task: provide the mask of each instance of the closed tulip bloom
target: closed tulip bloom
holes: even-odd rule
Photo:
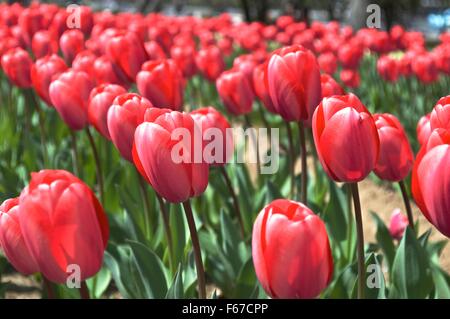
[[[225,68],[225,64],[223,56],[219,48],[215,46],[210,46],[197,52],[195,59],[196,64],[197,68],[204,77],[208,80],[212,82],[218,78]]]
[[[23,10],[20,15],[18,21],[18,25],[20,28],[21,33],[25,42],[27,46],[30,46],[34,34],[40,30],[45,29],[45,18],[42,12],[35,8],[30,7]]]
[[[317,60],[321,70],[326,73],[331,74],[332,74],[336,71],[337,67],[337,60],[336,56],[332,53],[331,52],[327,52],[320,55],[319,55]]]
[[[352,94],[336,96],[328,98],[324,98],[319,106],[316,110],[313,117],[313,132],[314,140],[320,161],[325,171],[333,180],[341,182],[357,182],[362,180],[372,171],[376,164],[379,156],[380,143],[377,130],[374,119],[366,108],[356,96]]]
[[[409,223],[407,216],[402,213],[400,209],[395,209],[392,214],[390,219],[389,228],[389,232],[391,236],[395,239],[400,240],[402,237],[406,228],[408,227]]]
[[[430,120],[431,131],[432,130],[438,128],[442,128],[450,130],[450,95],[440,98],[439,100],[431,113]]]
[[[338,52],[338,58],[340,62],[345,69],[350,69],[354,70],[358,68],[360,60],[361,60],[363,54],[363,50],[361,48],[358,44],[351,43],[347,43],[340,47],[340,48]]]
[[[393,182],[397,182],[406,178],[413,166],[414,156],[406,134],[401,124],[397,118],[390,114],[386,113],[384,114],[374,114],[373,116],[377,128],[380,141],[380,154],[376,166],[374,170],[376,175],[381,179]]]
[[[360,77],[359,72],[354,70],[349,69],[345,69],[340,72],[340,78],[344,85],[350,88],[355,88],[359,87],[360,83]]]
[[[101,56],[96,59],[93,66],[93,70],[95,74],[95,77],[97,84],[103,84],[108,83],[117,84],[127,88],[131,85],[125,73],[115,64],[106,56]]]
[[[253,225],[252,244],[252,252],[253,262],[258,279],[265,291],[273,298],[315,298],[325,289],[332,279],[333,269],[333,260],[325,225],[322,220],[307,207],[301,203],[283,199],[277,199],[262,209]]]
[[[437,129],[432,132],[426,146],[422,146],[414,164],[412,176],[412,193],[415,200],[421,211],[428,220],[431,223],[445,236],[450,237],[450,221],[449,216],[450,198],[448,190],[450,189],[450,131],[443,129]]]
[[[95,76],[94,64],[97,58],[95,54],[88,50],[83,50],[85,51],[82,51],[76,55],[72,62],[72,68],[73,70],[82,71],[88,74],[91,79],[96,83]]]
[[[89,102],[88,111],[89,123],[93,125],[98,132],[103,135],[106,139],[110,140],[111,138],[108,130],[107,121],[107,116],[109,108],[113,105],[113,102],[117,96],[127,93],[127,91],[122,87],[118,85],[114,84],[101,84],[92,90],[90,95]]]
[[[256,96],[258,97],[269,112],[276,113],[276,110],[273,104],[269,94],[267,86],[265,84],[265,72],[266,68],[265,64],[260,64],[254,68],[253,75],[253,88]]]
[[[269,93],[276,110],[282,116],[285,121],[294,121],[298,122],[302,121],[306,125],[310,126],[312,116],[316,107],[320,103],[321,97],[320,71],[315,57],[310,51],[299,45],[293,45],[293,46],[282,48],[275,51],[271,56],[267,66],[266,75],[266,82],[268,86]]]
[[[84,50],[85,47],[84,42],[84,35],[80,30],[76,29],[71,29],[64,32],[61,37],[59,41],[60,47],[64,57],[68,64],[71,65],[74,59],[77,54]]]
[[[73,130],[82,130],[88,123],[88,104],[90,92],[95,86],[89,77],[85,72],[69,69],[69,70],[59,75],[56,79],[51,82],[49,89],[49,95],[52,103],[66,124]]]
[[[233,69],[223,72],[217,80],[216,85],[218,93],[225,106],[229,112],[235,115],[243,115],[251,112],[254,98],[252,87],[245,73],[238,69],[234,68]]]
[[[152,108],[146,112],[145,121],[137,127],[134,140],[135,149],[133,153],[135,163],[158,194],[169,202],[176,203],[183,202],[192,197],[201,195],[205,190],[208,184],[208,164],[202,160],[203,147],[201,142],[195,142],[195,136],[201,134],[200,129],[189,114],[164,109]],[[186,132],[190,135],[183,139],[178,133]],[[183,144],[179,151],[173,151],[174,147]],[[196,156],[201,155],[200,161],[196,161]]]
[[[51,281],[62,284],[66,282],[67,278],[70,274],[67,267],[71,265],[78,265],[80,269],[80,280],[84,280],[95,275],[100,269],[102,265],[104,252],[109,236],[109,228],[106,214],[91,189],[83,182],[67,171],[57,170],[44,170],[32,174],[30,183],[20,194],[19,219],[25,242],[31,254],[35,259],[43,275]]]
[[[177,65],[182,72],[185,78],[189,78],[193,76],[197,71],[195,63],[195,53],[196,55],[195,47],[191,46],[182,47],[178,46],[173,46],[171,49],[171,58]]]
[[[57,54],[59,49],[57,40],[54,37],[49,31],[45,30],[41,30],[34,34],[32,41],[32,45],[31,45],[34,56],[38,59],[48,55]]]
[[[416,130],[417,136],[419,143],[421,146],[427,143],[429,137],[432,131],[431,129],[431,125],[430,121],[431,113],[421,117],[417,125]]]
[[[128,32],[130,33],[120,33],[112,37],[107,43],[106,50],[108,57],[126,74],[130,81],[134,81],[137,74],[140,70],[142,65],[148,58],[143,44],[134,33]]]
[[[431,54],[418,54],[412,61],[412,70],[416,76],[419,80],[426,84],[431,83],[437,80],[439,75],[437,66]]]
[[[15,85],[22,88],[26,88],[31,87],[30,70],[33,62],[27,51],[20,48],[14,48],[9,50],[2,56],[1,61],[1,65],[4,72],[10,81]]]
[[[335,81],[333,77],[328,74],[324,73],[322,74],[321,75],[321,86],[322,98],[334,96],[332,95],[341,95],[345,94],[345,92],[341,86]]]
[[[184,81],[181,71],[173,60],[159,60],[155,61],[147,61],[142,67],[141,71],[137,74],[136,79],[137,86],[140,94],[150,100],[155,107],[165,108],[169,108],[173,110],[181,110],[183,105]]]
[[[377,62],[377,70],[379,74],[385,81],[394,82],[398,80],[400,73],[400,66],[399,62],[395,59],[387,55],[384,55],[379,58]]]
[[[133,161],[132,154],[132,149],[136,127],[144,121],[144,116],[147,109],[153,107],[152,103],[145,98],[133,93],[126,93],[116,97],[108,111],[107,120],[108,130],[113,143],[120,153],[122,157],[131,162]]]
[[[14,267],[18,271],[25,275],[27,275],[39,272],[39,268],[34,258],[30,253],[25,243],[20,226],[19,217],[19,197],[7,200],[0,205],[0,248],[9,261]]]
[[[150,60],[155,60],[166,59],[167,57],[166,53],[164,51],[159,44],[155,41],[147,41],[149,42],[145,42],[144,46],[147,54]]]
[[[229,130],[231,127],[224,115],[223,115],[213,107],[203,107],[190,112],[190,114],[194,120],[202,130],[203,140],[208,148],[203,152],[209,157],[203,159],[209,164],[215,166],[225,165],[232,155],[234,146],[233,139],[233,135],[231,130]],[[207,146],[210,142],[214,145],[220,145],[220,153],[215,147],[211,149]],[[210,152],[206,152],[209,148]]]
[[[49,87],[51,82],[54,77],[58,77],[61,73],[67,70],[67,66],[62,58],[56,55],[51,55],[40,59],[35,62],[31,69],[31,78],[33,86],[40,98],[44,100],[49,106],[53,106],[49,94]]]

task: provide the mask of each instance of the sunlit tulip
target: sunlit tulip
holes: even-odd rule
[[[356,96],[352,94],[324,98],[316,110],[313,117],[313,132],[314,140],[319,158],[325,171],[333,180],[341,182],[357,182],[363,180],[374,168],[377,162],[379,156],[380,144],[377,130],[374,119],[366,108]]]
[[[40,271],[48,279],[57,283],[65,284],[66,280],[73,270],[68,266],[76,265],[79,269],[79,280],[84,280],[95,275],[101,268],[103,261],[103,256],[109,236],[108,220],[99,202],[90,188],[83,182],[73,175],[66,171],[56,170],[44,170],[32,174],[30,183],[22,192],[20,196],[19,213],[19,219],[20,225],[26,245],[37,263]]]
[[[39,271],[39,268],[34,258],[31,254],[25,243],[20,225],[19,216],[19,197],[7,200],[0,205],[0,248],[9,261],[14,267],[18,271],[26,275],[34,273]]]
[[[218,93],[225,106],[229,112],[235,115],[242,115],[251,112],[254,97],[252,88],[247,76],[241,71],[237,69],[232,69],[222,73],[216,82],[216,85]]]
[[[268,111],[273,112],[271,113],[276,113],[276,110],[273,104],[269,94],[267,86],[265,84],[265,75],[266,67],[263,63],[254,68],[253,73],[253,87],[255,94],[261,101]]]
[[[325,289],[332,279],[333,269],[333,260],[326,228],[322,220],[307,207],[301,203],[283,199],[278,199],[264,207],[257,217],[253,227],[252,244],[252,250],[253,262],[258,279],[265,291],[273,298],[315,298]]]

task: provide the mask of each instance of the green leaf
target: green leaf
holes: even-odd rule
[[[90,297],[94,297],[98,299],[101,298],[101,297],[108,287],[111,281],[111,273],[107,268],[103,267],[102,267],[100,271],[93,277],[87,280],[87,284],[92,296]]]
[[[167,293],[167,282],[163,263],[155,253],[141,243],[133,241],[128,241],[133,253],[135,265],[139,272],[140,278],[145,288],[147,298],[164,298]]]
[[[446,273],[436,265],[433,264],[431,267],[431,272],[433,279],[435,289],[435,298],[438,299],[450,299],[450,289],[449,282],[450,278],[448,274]]]
[[[395,247],[391,236],[388,229],[384,223],[376,213],[371,212],[372,217],[374,220],[377,227],[376,238],[379,245],[383,252],[388,264],[390,270],[393,265],[395,254]]]
[[[386,299],[386,287],[385,280],[382,269],[381,264],[378,259],[375,253],[370,253],[365,262],[365,275],[366,283],[365,281],[364,299]],[[352,292],[352,298],[357,298],[358,283],[359,277],[357,274],[355,281]]]
[[[392,288],[389,295],[390,298],[424,298],[428,296],[432,288],[431,276],[427,253],[417,240],[413,231],[408,227],[405,231],[404,235],[396,253],[391,274]]]
[[[258,283],[253,265],[253,261],[251,257],[246,263],[243,264],[241,268],[237,279],[235,288],[232,297],[240,299],[245,298],[252,298],[252,294],[255,292],[255,287]]]
[[[182,210],[181,205],[174,204],[170,206],[170,220],[169,222],[171,226],[172,240],[174,260],[173,261],[174,265],[181,263],[183,263],[185,246],[186,246],[186,230],[184,214]]]
[[[181,264],[179,264],[173,281],[167,293],[165,298],[168,299],[181,299],[184,297],[183,278],[182,276],[183,272]]]

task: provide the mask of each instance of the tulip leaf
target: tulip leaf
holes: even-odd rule
[[[391,236],[388,229],[384,223],[376,213],[372,212],[371,213],[377,227],[376,239],[380,247],[383,252],[388,264],[389,268],[392,269],[394,259],[395,255],[395,247]]]
[[[182,210],[181,205],[174,204],[170,206],[170,221],[169,221],[171,228],[172,240],[174,260],[173,261],[174,265],[178,264],[183,262],[184,256],[184,252],[187,240],[186,235],[186,230],[184,214]]]
[[[431,266],[431,273],[433,278],[435,294],[435,298],[438,299],[450,299],[450,276],[446,273],[438,266],[432,263]]]
[[[101,298],[101,297],[108,287],[111,281],[111,273],[106,267],[102,267],[98,273],[93,277],[87,280],[87,284],[91,293],[91,297],[93,297],[97,299]]]
[[[239,272],[234,290],[232,297],[240,299],[245,298],[251,298],[255,288],[256,283],[257,285],[257,281],[252,258],[249,258],[242,266]]]
[[[398,248],[394,260],[391,275],[391,280],[392,284],[389,296],[391,298],[426,298],[432,289],[431,272],[427,254],[425,250],[420,244],[416,238],[414,232],[408,227],[405,231],[404,235]]]
[[[175,275],[171,285],[165,297],[165,299],[181,299],[184,297],[183,276],[182,278],[183,270],[181,264],[179,264]]]
[[[372,252],[368,256],[365,261],[365,284],[364,299],[386,299],[386,285],[384,276],[383,272],[379,258],[376,254]],[[352,291],[352,298],[357,298],[358,282],[359,277],[357,274],[355,281]]]

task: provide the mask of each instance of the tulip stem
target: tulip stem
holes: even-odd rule
[[[348,260],[352,261],[352,230],[353,226],[352,205],[352,190],[350,184],[347,184],[347,208],[348,212],[347,236],[347,240],[348,240],[347,244],[348,256]]]
[[[94,158],[96,169],[97,180],[99,188],[100,196],[102,204],[103,205],[105,205],[105,199],[104,186],[102,170],[101,164],[97,148],[93,137],[89,129],[89,127],[86,127],[86,133],[88,137],[92,150]]]
[[[257,176],[257,180],[259,180],[261,173],[260,161],[259,154],[259,147],[255,132],[252,126],[249,116],[246,114],[244,117],[247,128],[249,128],[251,129],[251,133],[250,131],[252,141],[256,154]]]
[[[80,177],[79,175],[80,171],[79,160],[77,145],[77,138],[75,132],[69,128],[72,141],[72,157],[74,169],[74,172],[76,176]]]
[[[169,250],[169,264],[171,271],[175,270],[173,262],[174,258],[173,253],[173,244],[171,230],[169,219],[169,217],[164,201],[160,195],[155,192],[156,196],[158,200],[160,206],[160,210],[163,221],[164,228],[167,242]]]
[[[189,198],[187,201],[183,202],[183,205],[185,213],[189,228],[192,243],[194,254],[196,266],[199,295],[199,299],[205,299],[206,297],[205,274],[203,266],[201,251],[198,236],[194,218]]]
[[[304,126],[302,122],[298,122],[299,133],[300,137],[301,155],[301,202],[307,205],[307,181],[308,183],[307,174],[307,156],[306,145],[305,130]]]
[[[46,291],[47,297],[49,299],[55,299],[55,296],[52,284],[48,279],[43,276],[42,275],[43,281],[43,285]]]
[[[220,166],[219,168],[227,186],[230,193],[232,197],[235,211],[237,217],[239,222],[242,238],[243,239],[245,239],[245,229],[243,220],[239,205],[238,199],[236,193],[233,188],[231,180],[224,166]]]
[[[90,299],[90,297],[89,290],[87,286],[86,281],[82,281],[81,284],[80,288],[79,288],[81,299]]]
[[[365,287],[365,267],[364,244],[364,239],[362,218],[360,200],[359,196],[359,192],[357,183],[350,183],[351,188],[353,197],[356,224],[357,230],[357,240],[358,274],[358,299],[364,299]]]
[[[409,225],[414,232],[414,221],[411,207],[410,202],[405,184],[403,180],[402,180],[398,182],[400,183],[399,184],[401,191],[404,203],[408,218],[409,224]]]
[[[144,180],[142,176],[141,176],[139,172],[137,172],[138,174],[139,185],[142,199],[143,201],[145,214],[144,212],[145,233],[148,240],[150,237],[151,230],[150,223],[150,205],[145,185],[146,185]]]
[[[290,189],[290,195],[289,195],[292,200],[295,195],[295,154],[294,147],[292,130],[289,122],[285,122],[287,131],[289,147],[289,159],[291,180]]]

